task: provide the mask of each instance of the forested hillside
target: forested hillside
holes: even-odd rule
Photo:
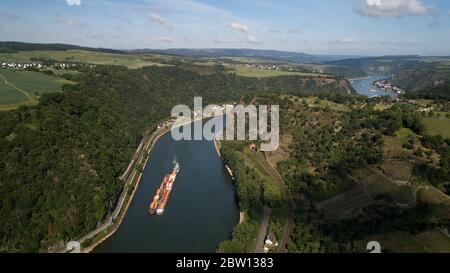
[[[345,82],[337,83],[330,79],[325,86],[297,77],[285,77],[262,80],[241,77],[220,73],[205,76],[173,67],[157,67],[134,70],[113,66],[90,69],[72,78],[80,84],[64,87],[64,93],[43,95],[38,106],[22,107],[14,111],[0,113],[0,216],[2,223],[0,227],[0,251],[16,252],[23,251],[45,251],[52,245],[80,237],[100,224],[112,210],[123,186],[118,178],[129,162],[145,130],[167,117],[175,104],[190,103],[195,95],[204,96],[204,103],[214,102],[237,101],[245,94],[269,91],[285,91],[294,93],[336,91],[331,93],[343,94],[348,91]]]
[[[97,48],[91,48],[73,45],[63,44],[48,44],[28,43],[16,42],[8,41],[6,42],[0,42],[0,53],[13,53],[21,51],[55,51],[78,50],[85,50],[101,52],[116,53],[122,53],[118,50],[109,49]]]
[[[450,217],[448,195],[450,191],[449,150],[450,139],[428,135],[422,114],[406,101],[386,106],[388,99],[380,98],[371,99],[352,96],[342,97],[338,103],[314,97],[300,97],[281,94],[262,94],[258,96],[243,99],[246,103],[261,104],[271,103],[280,105],[280,146],[277,151],[266,153],[267,158],[276,166],[291,194],[296,205],[295,214],[295,225],[288,247],[288,252],[365,252],[365,244],[371,240],[382,240],[384,252],[420,251],[449,251],[444,246],[450,242],[436,228],[447,228]],[[246,213],[246,221],[236,226],[233,233],[233,239],[224,242],[219,246],[218,252],[239,252],[252,251],[252,239],[256,237],[262,206],[268,206],[275,210],[284,202],[279,194],[274,200],[265,197],[273,191],[258,172],[258,165],[248,164],[248,154],[257,154],[249,150],[250,142],[235,142],[222,145],[222,157],[233,170],[236,180],[240,209]],[[394,232],[409,238],[406,242],[399,240]],[[432,234],[436,239],[423,239]],[[422,245],[432,247],[425,250]]]

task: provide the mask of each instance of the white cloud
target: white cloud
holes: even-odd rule
[[[245,33],[249,31],[249,27],[248,26],[238,22],[231,22],[229,25],[230,27],[234,29]]]
[[[133,10],[140,12],[144,11],[145,10],[145,6],[141,5],[135,5],[133,8]]]
[[[201,3],[200,1],[190,0],[154,0],[154,2],[161,4],[165,6],[169,4],[170,6],[183,11],[184,12],[188,11],[196,13],[207,14],[208,14],[216,16],[230,16],[229,12],[225,10],[209,4]]]
[[[216,37],[215,39],[214,37],[214,43],[219,44],[226,44],[235,43],[236,41],[236,39],[235,38],[227,39],[220,38]]]
[[[252,36],[251,36],[250,35],[247,37],[247,41],[248,43],[257,44],[262,42],[256,37]]]
[[[148,16],[150,20],[161,25],[166,26],[170,26],[169,22],[158,14],[156,13],[151,13],[153,14],[149,14],[149,16]]]
[[[379,43],[382,45],[399,46],[416,46],[425,44],[422,42],[412,40],[407,40],[409,41],[380,41]]]
[[[328,44],[345,44],[347,45],[359,43],[364,43],[364,41],[359,41],[354,38],[350,37],[345,37],[340,39],[329,41]]]
[[[170,43],[174,41],[170,38],[166,36],[160,36],[162,37],[157,37],[153,39],[154,41],[159,42]]]
[[[9,19],[12,19],[17,20],[22,18],[18,16],[18,15],[5,12],[0,12],[0,17],[5,17]]]
[[[81,5],[81,0],[66,0],[66,3],[71,6],[77,6]]]
[[[269,29],[269,33],[270,32],[274,34],[282,33],[285,32],[281,29],[277,29],[271,28],[273,29]]]
[[[362,15],[367,16],[375,17],[394,16],[420,16],[427,15],[433,12],[434,8],[433,6],[424,4],[421,0],[361,0],[354,5],[354,11]]]
[[[356,43],[356,39],[352,38],[342,38],[337,41],[336,42],[345,44],[349,44]]]
[[[195,44],[195,41],[189,38],[185,37],[182,37],[184,38],[180,38],[185,42],[186,42],[190,44]]]
[[[301,33],[301,29],[290,29],[287,31],[291,34],[297,34]]]
[[[63,19],[58,19],[56,22],[65,26],[66,27],[73,27],[76,25],[71,21],[70,21]]]

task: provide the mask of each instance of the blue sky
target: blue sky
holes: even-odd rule
[[[63,0],[0,0],[0,40],[49,43],[53,42],[122,49],[143,48],[240,48],[274,49],[319,54],[344,54],[375,55],[398,54],[450,55],[450,1],[445,0],[238,0]]]

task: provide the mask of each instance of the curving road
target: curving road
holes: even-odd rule
[[[290,192],[281,176],[271,164],[265,152],[262,154],[256,156],[257,160],[275,180],[282,187],[283,191],[284,199],[286,203],[288,211],[286,217],[286,222],[283,233],[283,236],[280,242],[279,252],[283,254],[286,250],[286,247],[294,227],[294,203],[291,196]]]
[[[125,182],[122,192],[119,198],[116,206],[114,210],[104,223],[92,231],[77,240],[77,242],[81,244],[86,241],[92,238],[114,225],[117,220],[121,222],[120,213],[124,207],[126,211],[128,205],[132,200],[132,198],[129,199],[127,206],[125,206],[125,202],[129,189],[133,182],[138,172],[135,168],[137,164],[141,164],[148,157],[148,153],[152,150],[154,145],[159,138],[170,130],[164,128],[162,129],[158,129],[152,133],[148,131],[141,142],[130,164],[124,173],[121,177]],[[63,248],[53,252],[64,253],[70,251],[65,248]],[[125,213],[125,210],[122,215],[122,217]]]
[[[264,253],[264,244],[266,236],[267,236],[270,219],[271,210],[269,207],[265,206],[263,209],[263,213],[261,221],[260,230],[255,248],[254,253]]]

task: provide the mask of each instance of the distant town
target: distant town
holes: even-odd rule
[[[273,70],[277,71],[282,70],[280,66],[275,65],[259,64],[238,64],[235,66],[239,67],[243,67],[252,69],[269,70]],[[289,69],[292,71],[295,69],[291,68]]]
[[[1,68],[6,69],[24,70],[31,69],[54,69],[65,70],[72,69],[76,67],[80,66],[80,64],[70,63],[53,63],[49,64],[36,62],[27,63],[9,62],[2,62],[1,64]],[[96,65],[88,64],[82,64],[82,66],[87,67],[94,68],[95,66]]]
[[[377,80],[379,81],[375,81],[373,85],[378,88],[388,91],[394,92],[398,94],[404,94],[405,92],[405,90],[395,86],[387,80]]]

